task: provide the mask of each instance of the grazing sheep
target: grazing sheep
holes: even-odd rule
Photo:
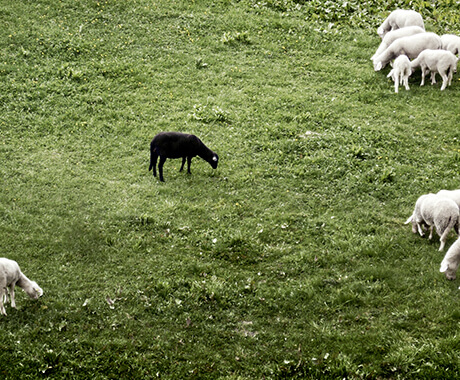
[[[441,49],[441,41],[439,36],[434,33],[428,32],[426,33],[422,33],[400,38],[391,43],[389,47],[382,52],[379,56],[375,57],[373,61],[374,65],[374,70],[378,71],[385,67],[390,61],[401,55],[406,55],[411,59],[416,58],[425,49]]]
[[[460,262],[460,237],[452,245],[448,250],[441,263],[440,270],[441,273],[445,273],[446,278],[449,280],[456,280],[456,272],[459,266]]]
[[[405,10],[399,9],[391,12],[390,14],[384,21],[377,30],[378,35],[382,38],[390,31],[409,26],[418,26],[425,29],[424,24],[422,17],[418,12],[411,10]]]
[[[456,35],[448,34],[446,34],[441,36],[442,49],[447,50],[451,52],[455,55],[460,56],[460,37]]]
[[[218,164],[218,155],[205,146],[205,144],[195,135],[176,132],[160,132],[152,139],[150,146],[150,162],[149,171],[153,169],[153,176],[156,176],[156,165],[158,157],[160,157],[158,168],[159,172],[160,181],[164,182],[163,173],[163,166],[167,158],[173,159],[178,158],[182,158],[182,164],[180,170],[182,172],[186,159],[188,165],[187,172],[191,175],[190,168],[192,157],[199,156],[211,165],[213,169],[216,169]]]
[[[424,86],[425,75],[429,70],[431,73],[431,82],[432,84],[436,83],[435,76],[437,72],[441,75],[443,82],[441,87],[441,91],[451,84],[453,73],[457,72],[457,65],[458,59],[452,52],[445,50],[438,50],[426,49],[421,52],[416,59],[411,62],[411,68],[413,69],[420,66],[422,75],[422,78],[420,86]]]
[[[391,43],[400,38],[409,36],[425,32],[425,30],[418,26],[408,26],[388,32],[383,38],[382,41],[374,55],[370,58],[372,60],[383,52]]]
[[[441,190],[435,195],[442,196],[452,199],[455,203],[456,202],[460,209],[460,189],[456,190]]]
[[[444,248],[447,237],[452,228],[459,234],[459,223],[460,213],[459,208],[453,200],[445,197],[430,193],[430,194],[423,195],[417,200],[413,215],[405,222],[407,224],[412,221],[412,230],[415,234],[418,231],[421,236],[423,236],[422,227],[428,226],[430,230],[429,239],[432,239],[433,227],[435,227],[437,233],[440,237],[441,244],[439,250],[441,252]]]
[[[17,262],[6,258],[0,258],[0,313],[7,316],[4,304],[7,300],[7,289],[9,289],[11,304],[12,308],[16,308],[14,289],[16,285],[22,288],[31,298],[36,299],[43,295],[43,290],[34,281],[30,281],[21,271]]]
[[[436,196],[434,193],[428,193],[430,194],[425,194],[419,197],[416,202],[414,210],[412,214],[404,224],[412,223],[412,233],[419,233],[421,237],[425,234],[422,228],[427,226],[422,216],[421,211],[421,207],[422,203],[427,202],[432,203]]]
[[[412,72],[411,65],[409,58],[405,55],[401,55],[395,59],[393,64],[393,68],[387,76],[392,78],[394,82],[395,93],[398,93],[399,84],[404,84],[405,89],[409,91],[408,79]]]
[[[423,202],[420,209],[423,220],[430,228],[430,232],[429,239],[432,239],[433,227],[435,227],[437,233],[440,237],[441,244],[439,250],[439,251],[443,251],[448,234],[453,227],[458,234],[459,232],[459,221],[460,213],[457,204],[451,199],[443,197],[436,197],[433,202]]]

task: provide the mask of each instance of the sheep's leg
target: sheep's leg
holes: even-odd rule
[[[448,86],[452,85],[451,84],[452,79],[453,75],[453,70],[451,70],[453,69],[449,70],[448,79]]]
[[[187,170],[188,174],[191,174],[191,171],[190,170],[192,157],[190,156],[188,157],[187,158]]]
[[[432,239],[433,231],[433,226],[430,226],[430,230],[429,239],[431,240]]]
[[[408,77],[405,77],[404,80],[404,86],[406,90],[410,90],[410,88],[408,84]]]
[[[436,77],[435,79],[436,75],[436,73],[437,72],[433,71],[431,73],[431,82],[432,86],[434,84],[436,84]]]
[[[166,157],[160,156],[159,165],[158,167],[159,171],[159,177],[161,182],[164,182],[163,173],[163,166],[166,160]]]
[[[151,164],[153,171],[153,176],[156,177],[156,167],[158,156],[159,155],[155,152],[153,152],[151,156],[152,163]]]
[[[423,86],[425,81],[425,68],[423,67],[421,67],[421,71],[422,77],[421,81],[420,86]]]
[[[180,170],[181,173],[183,169],[185,164],[186,158],[187,157],[182,157],[182,164]]]
[[[447,87],[448,79],[448,75],[447,77],[446,73],[440,73],[441,76],[443,81],[442,84],[441,91],[445,89]]]
[[[1,314],[6,316],[7,314],[4,305],[4,299],[5,293],[3,292],[6,292],[6,288],[2,286],[0,288],[0,312]]]
[[[14,294],[15,283],[12,283],[9,288],[10,294],[11,307],[16,308],[15,299],[15,292]]]

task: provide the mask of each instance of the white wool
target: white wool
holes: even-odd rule
[[[425,32],[425,30],[419,26],[408,26],[400,29],[397,29],[389,32],[383,37],[382,41],[374,55],[370,58],[372,60],[383,52],[391,43],[400,38],[409,36]]]
[[[384,21],[377,30],[377,32],[382,39],[388,32],[405,27],[410,26],[418,26],[425,29],[423,20],[421,15],[417,11],[409,10],[398,9],[391,12],[390,14]]]
[[[448,235],[453,228],[458,235],[460,213],[459,208],[453,200],[445,197],[430,193],[419,197],[416,203],[415,208],[413,213],[406,222],[406,224],[412,222],[412,230],[414,233],[419,232],[422,237],[424,233],[423,233],[422,227],[428,226],[430,230],[429,240],[432,236],[434,227],[437,233],[440,237],[440,252],[444,249],[445,244]]]
[[[452,280],[456,279],[456,272],[460,263],[460,237],[452,245],[448,250],[441,263],[440,268],[440,272],[445,274],[447,279]]]
[[[421,86],[424,85],[425,76],[427,72],[431,72],[431,82],[432,84],[436,83],[435,76],[438,72],[442,78],[443,82],[441,87],[441,91],[451,84],[453,75],[457,70],[457,66],[458,58],[448,50],[426,49],[421,52],[416,59],[411,62],[411,68],[420,67],[422,75]]]
[[[409,90],[408,79],[412,72],[411,66],[409,58],[405,55],[400,55],[402,56],[397,57],[393,64],[393,68],[387,76],[392,78],[394,82],[395,93],[398,93],[398,86],[403,84],[406,90]]]
[[[14,288],[17,285],[22,288],[31,298],[36,299],[43,295],[43,290],[34,281],[30,281],[21,271],[16,261],[5,258],[0,258],[0,314],[6,315],[4,304],[7,300],[7,292],[9,288],[11,307],[16,308]]]
[[[374,70],[378,71],[385,67],[390,61],[401,55],[407,55],[409,59],[417,58],[422,51],[428,49],[441,49],[441,40],[439,36],[434,33],[428,32],[426,33],[422,33],[400,38],[391,43],[389,47],[382,52],[379,56],[375,57],[373,61],[374,65]]]
[[[451,34],[446,34],[441,36],[442,49],[447,50],[454,54],[455,55],[460,56],[460,36],[455,35]]]

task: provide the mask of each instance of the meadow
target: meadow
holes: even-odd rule
[[[438,269],[442,258],[437,235],[432,241],[413,234],[406,222],[419,195],[459,187],[460,163],[460,81],[457,73],[450,87],[440,92],[440,84],[420,86],[419,72],[410,77],[410,91],[395,92],[387,69],[374,73],[370,58],[381,42],[375,30],[390,11],[399,7],[420,11],[430,32],[460,34],[458,1],[359,1],[221,0],[212,2],[201,0],[22,0],[15,2],[0,0],[3,27],[0,33],[0,179],[0,255],[17,261],[26,275],[42,287],[45,295],[36,302],[17,291],[17,310],[7,306],[8,315],[0,318],[0,377],[4,379],[176,379],[187,378],[214,379],[345,378],[356,379],[455,379],[460,377],[460,282],[448,282]],[[149,142],[160,130],[194,133],[220,157],[216,171],[200,158],[192,160],[192,175],[179,171],[180,159],[165,162],[163,184],[149,172]],[[452,232],[445,249],[456,240]]]

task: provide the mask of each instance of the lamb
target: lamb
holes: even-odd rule
[[[428,32],[426,33],[422,33],[400,38],[391,43],[389,47],[382,52],[379,56],[375,57],[373,61],[374,65],[374,70],[378,71],[382,69],[392,60],[403,54],[407,55],[411,59],[416,58],[425,49],[441,49],[441,40],[439,36],[434,33]]]
[[[456,280],[456,272],[459,266],[460,262],[460,237],[452,245],[448,250],[441,263],[440,270],[441,273],[445,273],[446,278],[449,280]]]
[[[409,36],[425,32],[425,30],[418,26],[408,26],[388,32],[383,38],[382,41],[374,55],[370,58],[372,60],[383,52],[391,43],[400,38]]]
[[[191,175],[190,168],[192,157],[198,156],[200,157],[209,163],[213,169],[216,169],[218,165],[218,155],[214,152],[205,146],[205,144],[195,135],[176,132],[160,132],[152,139],[150,146],[150,162],[149,171],[153,169],[153,176],[156,176],[156,165],[158,157],[160,157],[158,168],[159,172],[160,181],[164,182],[163,173],[163,166],[167,158],[173,159],[178,158],[182,158],[182,164],[180,170],[182,172],[186,159],[188,165],[187,172]]]
[[[416,206],[412,215],[406,222],[406,224],[412,221],[412,230],[414,233],[419,232],[422,237],[423,233],[421,227],[426,226],[430,227],[430,232],[429,239],[432,239],[433,227],[435,227],[437,232],[440,237],[440,246],[439,251],[443,251],[447,237],[452,228],[459,234],[459,223],[460,213],[459,208],[455,202],[448,198],[430,193],[420,197],[416,202]]]
[[[447,50],[460,57],[460,37],[456,35],[450,34],[446,34],[441,36],[442,49]]]
[[[418,12],[411,10],[405,10],[399,9],[392,11],[389,15],[380,26],[377,31],[380,37],[383,38],[390,31],[409,26],[418,26],[425,30],[424,23],[422,17]]]
[[[409,90],[408,79],[412,72],[411,66],[409,58],[405,55],[400,55],[402,56],[397,57],[393,64],[393,68],[387,76],[392,78],[394,82],[395,92],[398,93],[399,84],[404,84],[406,90]]]
[[[14,288],[16,284],[23,289],[32,299],[37,299],[43,295],[43,290],[34,281],[30,281],[21,271],[16,261],[5,258],[0,258],[0,314],[7,315],[4,305],[7,300],[7,289],[9,289],[11,304],[12,308],[16,308]]]
[[[421,206],[425,201],[432,203],[435,198],[435,194],[429,193],[430,194],[425,194],[419,197],[416,202],[414,210],[411,216],[407,220],[404,224],[412,223],[412,232],[415,233],[419,232],[420,236],[423,236],[424,234],[422,227],[426,227],[424,220],[421,213]]]
[[[458,59],[452,52],[445,50],[440,50],[426,49],[419,54],[418,57],[411,62],[411,68],[413,69],[420,66],[422,75],[422,78],[420,86],[424,86],[425,75],[429,70],[431,73],[431,82],[432,84],[436,83],[435,76],[437,72],[441,75],[443,82],[441,87],[441,91],[451,84],[453,73],[457,72],[457,65]]]

